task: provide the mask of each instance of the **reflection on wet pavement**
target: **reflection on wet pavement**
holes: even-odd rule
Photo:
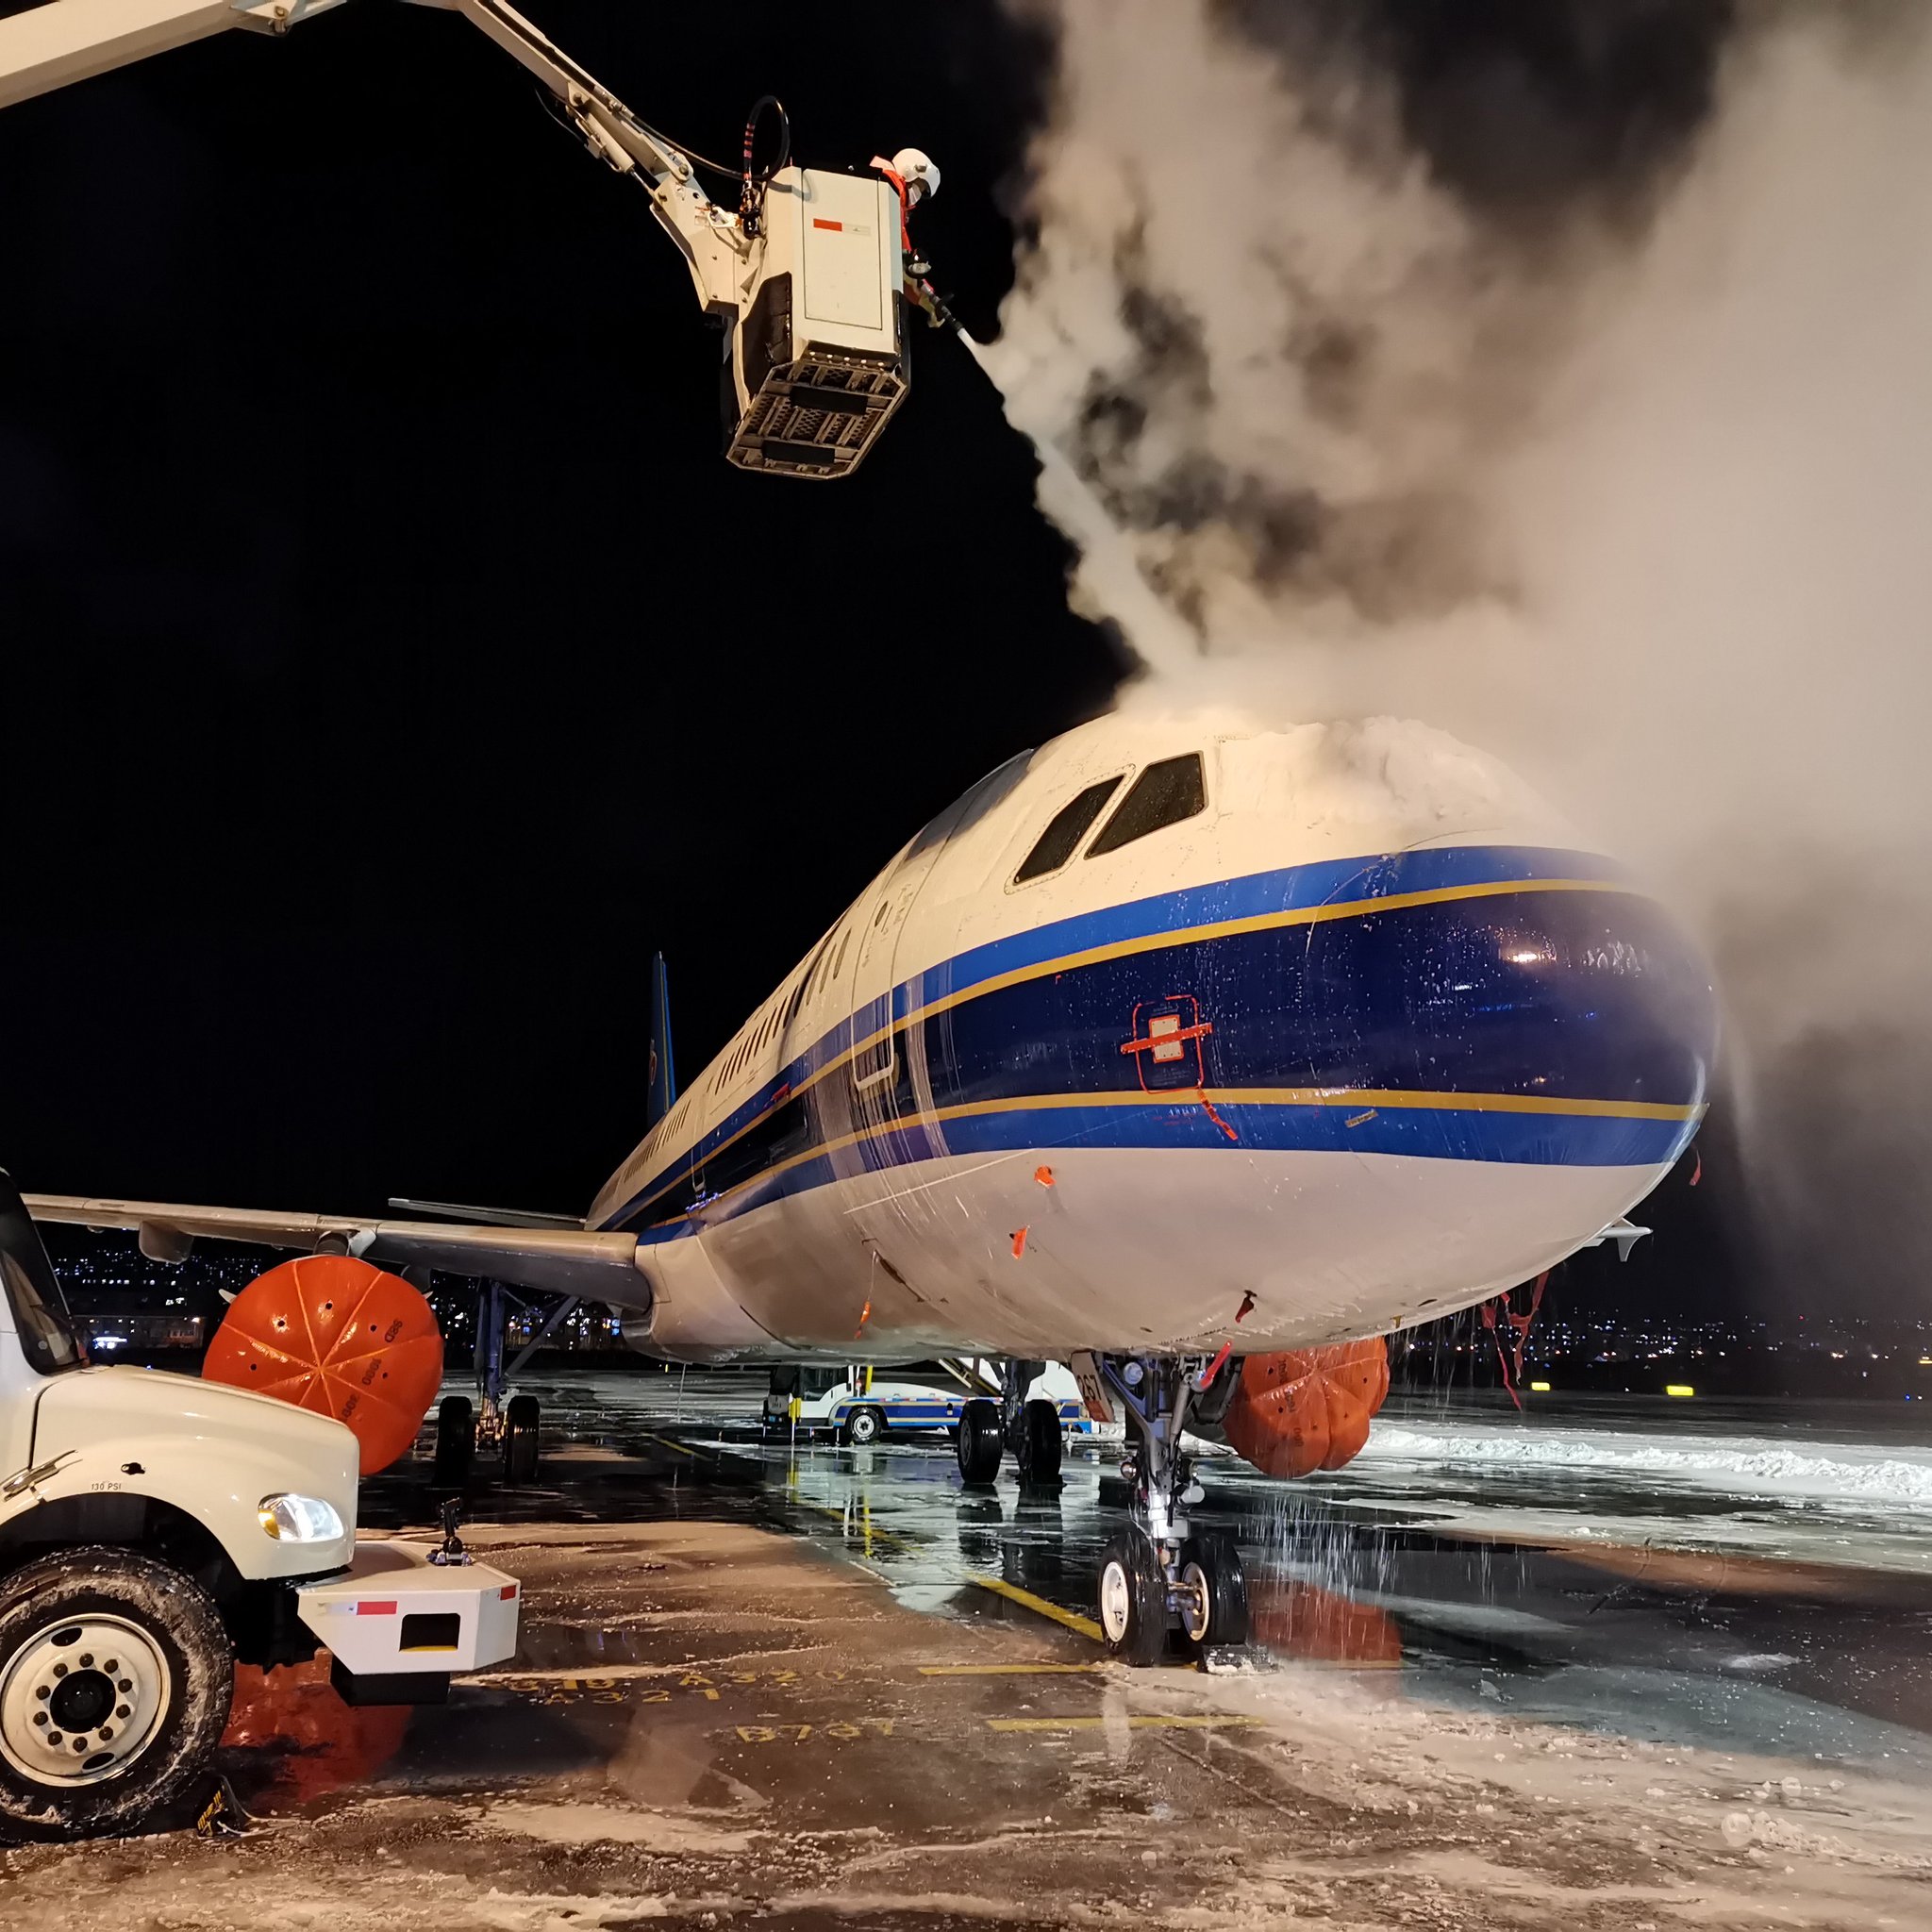
[[[330,1661],[325,1654],[308,1663],[266,1673],[254,1666],[238,1666],[233,1707],[222,1745],[232,1786],[249,1809],[293,1809],[378,1774],[395,1758],[408,1731],[410,1712],[405,1707],[352,1708],[330,1687]]]
[[[347,1712],[314,1667],[242,1684],[223,1763],[262,1829],[219,1848],[164,1837],[111,1847],[0,1852],[0,1925],[232,1932],[327,1922],[331,1932],[583,1932],[583,1928],[1141,1924],[1241,1927],[1291,1920],[1460,1932],[1560,1924],[1569,1931],[1779,1924],[1822,1929],[1927,1924],[1926,1590],[1915,1575],[1442,1531],[1427,1511],[1324,1495],[1304,1506],[1224,1466],[1208,1471],[1205,1519],[1234,1531],[1248,1563],[1258,1644],[1252,1671],[1124,1670],[1105,1662],[1089,1612],[1099,1546],[1120,1519],[1103,1451],[1076,1449],[1056,1491],[962,1491],[944,1439],[854,1450],[758,1440],[755,1382],[644,1375],[548,1389],[539,1486],[479,1491],[466,1539],[525,1583],[525,1626],[516,1663],[458,1684],[446,1708]],[[425,1461],[367,1486],[367,1524],[424,1527],[433,1515]]]
[[[1512,1706],[1553,1721],[1709,1742],[1717,1728],[1735,1749],[1802,1749],[1838,1760],[1932,1769],[1932,1578],[1911,1574],[1613,1541],[1616,1521],[1598,1521],[1594,1539],[1554,1538],[1536,1527],[1548,1472],[1483,1477],[1485,1507],[1498,1524],[1479,1533],[1441,1530],[1434,1491],[1406,1508],[1379,1473],[1351,1493],[1339,1485],[1268,1483],[1231,1460],[1207,1463],[1201,1522],[1234,1533],[1248,1568],[1257,1642],[1274,1657],[1333,1666],[1403,1668],[1419,1693],[1455,1705]],[[562,1504],[613,1520],[686,1515],[757,1524],[829,1543],[879,1576],[905,1607],[951,1618],[1056,1624],[1090,1639],[1099,1549],[1120,1521],[1108,1448],[1072,1445],[1057,1491],[1023,1491],[1008,1470],[991,1491],[962,1490],[945,1437],[896,1439],[864,1450],[758,1435],[757,1378],[691,1373],[684,1376],[613,1377],[544,1390],[548,1471],[542,1491],[491,1498],[491,1508],[555,1517]],[[1511,1533],[1507,1506],[1527,1491],[1532,1527]]]

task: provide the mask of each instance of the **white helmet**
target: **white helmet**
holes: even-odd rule
[[[891,169],[905,183],[908,207],[937,194],[941,182],[941,174],[931,158],[920,149],[902,148],[891,158]]]

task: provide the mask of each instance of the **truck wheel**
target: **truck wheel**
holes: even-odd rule
[[[867,1446],[876,1441],[883,1433],[885,1424],[882,1412],[875,1408],[862,1407],[852,1411],[843,1425],[842,1438],[845,1443],[852,1446]]]
[[[454,1395],[444,1398],[438,1407],[432,1482],[437,1489],[460,1490],[468,1485],[475,1450],[475,1425],[473,1406],[466,1397]]]
[[[536,1397],[519,1394],[508,1404],[503,1446],[503,1482],[509,1487],[526,1487],[536,1482],[539,1467],[539,1435],[540,1407]]]
[[[233,1650],[215,1603],[198,1582],[145,1554],[108,1547],[80,1547],[35,1561],[0,1580],[0,1821],[26,1837],[69,1838],[129,1831],[197,1793],[229,1715],[234,1681]]]

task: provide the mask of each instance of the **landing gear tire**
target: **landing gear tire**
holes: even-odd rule
[[[447,1396],[438,1407],[432,1481],[438,1489],[461,1490],[468,1485],[474,1457],[475,1438],[473,1404],[463,1396]]]
[[[513,1397],[506,1409],[502,1457],[503,1481],[507,1487],[528,1487],[536,1481],[540,1463],[540,1406],[536,1397],[525,1394]]]
[[[850,1412],[841,1429],[841,1439],[846,1445],[858,1447],[868,1446],[878,1441],[884,1432],[884,1418],[882,1412],[874,1407],[861,1407]]]
[[[1186,1636],[1195,1644],[1240,1645],[1249,1641],[1250,1618],[1244,1573],[1233,1540],[1217,1533],[1204,1533],[1184,1543],[1179,1566],[1181,1622]]]
[[[1058,1485],[1063,1444],[1058,1404],[1047,1400],[1030,1400],[1023,1407],[1017,1433],[1016,1455],[1022,1483],[1033,1486]]]
[[[1133,1666],[1150,1666],[1159,1661],[1165,1650],[1167,1632],[1167,1585],[1150,1541],[1136,1530],[1110,1537],[1104,1550],[1099,1581],[1099,1619],[1108,1656]]]
[[[999,1406],[989,1398],[975,1398],[967,1402],[961,1411],[956,1454],[962,1480],[969,1486],[988,1486],[996,1480],[1004,1448]]]
[[[233,1652],[214,1601],[193,1578],[143,1554],[108,1547],[84,1547],[27,1564],[0,1582],[0,1824],[29,1839],[75,1838],[126,1831],[196,1796],[229,1715],[234,1675]]]

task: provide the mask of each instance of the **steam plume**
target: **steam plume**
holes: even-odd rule
[[[1418,715],[1507,758],[1595,837],[1647,864],[1706,924],[1733,1008],[1732,1056],[1770,1246],[1807,1289],[1906,1280],[1923,1307],[1932,1224],[1918,1178],[1932,1144],[1932,33],[1913,8],[1769,6],[1744,16],[1693,0],[1441,8],[1217,0],[1056,0],[1060,79],[1026,191],[1027,244],[991,360],[1019,426],[1060,450],[1125,531],[1143,575],[1183,622],[1155,625],[1109,591],[1098,545],[1075,593],[1115,616],[1144,660],[1143,694],[1249,695],[1291,717]]]

